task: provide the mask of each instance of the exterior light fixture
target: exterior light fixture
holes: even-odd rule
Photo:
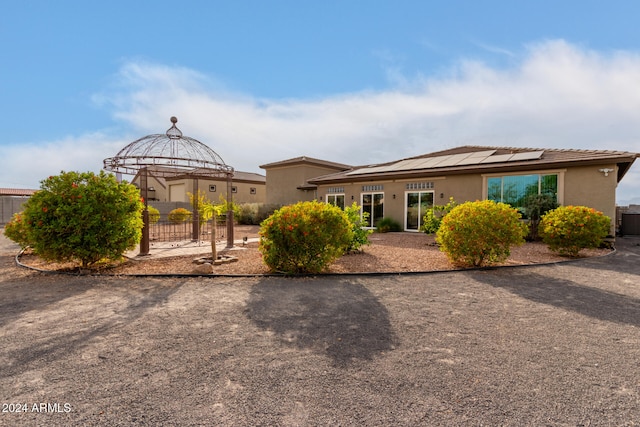
[[[609,173],[614,171],[614,169],[608,168],[602,168],[604,169],[599,169],[599,173],[600,172],[604,173],[605,178],[606,177],[610,174]]]

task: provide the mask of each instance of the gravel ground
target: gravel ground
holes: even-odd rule
[[[640,238],[617,239],[618,251],[609,256],[549,265],[407,275],[231,278],[227,277],[149,278],[46,275],[14,266],[15,248],[0,239],[0,404],[0,425],[97,425],[304,425],[475,425],[631,426],[640,424]]]

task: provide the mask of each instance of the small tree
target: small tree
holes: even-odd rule
[[[459,265],[476,267],[504,261],[510,254],[510,246],[522,244],[527,233],[527,226],[520,221],[520,212],[503,203],[497,203],[491,200],[467,202],[455,207],[443,218],[435,240],[441,245],[441,250],[446,253],[452,262]]]
[[[546,213],[558,207],[555,197],[547,194],[534,194],[526,197],[523,202],[523,209],[524,213],[529,220],[529,240],[538,240],[538,228],[541,217]]]
[[[541,219],[539,233],[544,243],[548,245],[550,249],[564,255],[576,257],[582,249],[599,247],[605,237],[609,234],[610,224],[610,218],[592,208],[581,206],[562,206],[545,214]]]
[[[141,238],[142,220],[141,214],[143,207],[138,190],[134,186],[127,183],[118,183],[114,176],[101,171],[99,175],[92,173],[65,172],[41,181],[41,188],[24,204],[24,213],[15,220],[21,224],[20,237],[15,237],[20,245],[29,244],[42,259],[59,262],[79,260],[84,269],[102,259],[117,259],[127,250],[132,249]]]
[[[314,201],[299,203],[283,207],[275,212],[261,224],[259,248],[262,254],[265,264],[272,270],[291,274],[302,273],[317,273],[322,271],[334,260],[343,254],[345,250],[350,244],[353,238],[352,225],[348,218],[346,213],[339,208],[330,204]]]

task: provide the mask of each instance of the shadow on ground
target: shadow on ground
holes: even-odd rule
[[[10,290],[7,285],[16,286],[17,292],[7,293],[1,303],[0,325],[14,323],[14,329],[5,333],[15,333],[16,329],[24,329],[22,344],[2,355],[12,362],[0,372],[0,378],[6,378],[17,374],[34,363],[44,360],[48,363],[62,360],[86,346],[96,338],[108,335],[123,325],[127,325],[144,316],[147,311],[166,303],[172,295],[180,289],[183,282],[167,284],[157,280],[146,283],[142,286],[131,286],[125,282],[111,283],[107,285],[114,289],[119,288],[117,304],[112,301],[103,301],[100,311],[95,309],[100,287],[99,279],[92,276],[58,276],[58,281],[51,283],[41,280],[30,283],[13,283],[1,282],[4,291]],[[30,339],[31,328],[45,333],[38,339]],[[39,313],[47,312],[47,321],[43,323]]]
[[[549,275],[538,273],[534,270],[495,270],[481,273],[475,272],[464,273],[476,280],[496,287],[505,289],[514,294],[532,301],[572,311],[593,318],[601,320],[636,326],[640,326],[640,299],[630,296],[595,287],[587,286],[565,278],[557,278]],[[587,267],[582,270],[588,272]],[[587,265],[587,261],[581,261]]]
[[[387,310],[364,286],[353,281],[330,278],[310,278],[304,279],[266,278],[252,288],[246,309],[247,315],[259,328],[271,331],[284,343],[302,349],[324,354],[332,359],[335,366],[347,366],[353,362],[371,360],[378,354],[393,349],[396,345]]]

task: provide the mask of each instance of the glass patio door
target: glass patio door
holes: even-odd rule
[[[433,200],[434,192],[406,192],[405,219],[405,230],[412,231],[418,231],[422,225],[423,217],[428,209],[433,208]]]
[[[384,193],[362,193],[362,212],[369,214],[365,228],[375,228],[384,215]]]

